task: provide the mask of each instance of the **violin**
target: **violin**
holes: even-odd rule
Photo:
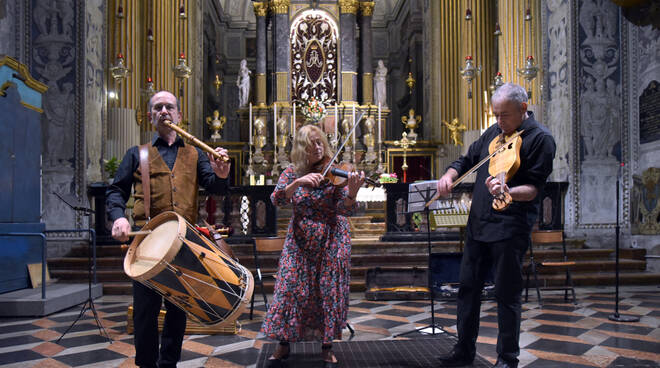
[[[492,204],[494,210],[501,211],[507,208],[512,201],[512,197],[509,193],[504,191],[504,184],[512,178],[520,167],[520,151],[522,144],[522,139],[519,133],[514,136],[507,137],[502,133],[496,137],[490,142],[489,147],[490,158],[488,171],[491,176],[496,178],[501,182],[500,191],[494,196]]]
[[[353,165],[347,162],[341,162],[337,164],[331,163],[329,158],[325,158],[317,164],[314,171],[324,174],[324,182],[330,183],[335,186],[342,187],[348,183],[347,179],[349,173],[355,171]],[[371,186],[378,187],[382,184],[379,182],[365,176],[365,183]]]

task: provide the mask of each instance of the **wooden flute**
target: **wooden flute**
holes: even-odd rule
[[[168,127],[174,130],[178,133],[185,138],[189,140],[195,145],[201,149],[213,155],[216,159],[220,159],[225,162],[229,161],[231,159],[227,156],[221,155],[212,148],[191,134],[187,132],[180,127],[174,124],[169,120],[164,120],[161,122]]]

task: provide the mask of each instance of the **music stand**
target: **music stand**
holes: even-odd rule
[[[93,313],[94,318],[100,334],[108,339],[111,344],[113,342],[100,322],[92,297],[92,278],[97,284],[96,275],[96,231],[92,228],[87,229],[69,229],[47,230],[43,233],[81,233],[85,232],[90,234],[91,240],[88,244],[88,298],[84,303],[78,316],[73,322],[55,342],[59,342],[73,327],[81,318],[89,308]],[[59,199],[73,210],[90,216],[90,226],[91,224],[91,217],[95,212],[91,209],[81,204],[76,197],[68,195],[62,196],[55,192],[53,192]]]
[[[427,239],[428,257],[427,264],[428,269],[427,274],[428,276],[427,281],[430,294],[431,310],[431,324],[393,336],[397,337],[409,334],[415,332],[422,332],[427,329],[431,328],[431,335],[435,335],[437,330],[441,333],[446,333],[443,329],[435,324],[435,319],[434,314],[435,306],[434,289],[432,280],[431,265],[431,256],[432,250],[431,239],[430,216],[430,211],[448,209],[452,207],[442,207],[440,201],[434,201],[428,206],[425,205],[435,196],[437,189],[437,181],[424,181],[413,183],[409,185],[408,208],[407,213],[415,213],[424,212],[427,223]]]

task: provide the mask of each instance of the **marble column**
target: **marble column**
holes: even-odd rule
[[[373,104],[373,55],[372,32],[371,25],[374,6],[374,1],[366,1],[360,3],[361,16],[360,29],[361,51],[361,60],[360,60],[362,75],[362,103],[365,105]]]
[[[274,0],[270,2],[270,6],[273,13],[272,23],[273,53],[273,67],[275,76],[273,82],[273,101],[280,102],[288,102],[290,98],[290,88],[289,83],[290,65],[289,61],[290,57],[289,30],[289,17],[288,12],[290,4],[290,0]]]
[[[356,103],[357,75],[357,68],[355,36],[356,17],[357,9],[359,5],[357,0],[339,0],[340,14],[341,61],[341,93],[340,98],[342,102],[352,104]]]
[[[256,46],[257,50],[256,71],[256,82],[255,87],[256,105],[259,107],[265,107],[266,101],[266,58],[267,54],[266,27],[266,17],[268,9],[268,2],[254,2],[253,5],[256,18]]]

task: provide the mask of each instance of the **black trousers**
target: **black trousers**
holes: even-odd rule
[[[133,310],[134,338],[136,353],[135,364],[141,367],[175,367],[181,356],[182,342],[186,325],[186,313],[165,299],[166,314],[160,344],[160,355],[159,351],[158,317],[163,300],[162,296],[137,281],[133,281]]]
[[[467,239],[461,264],[459,291],[457,301],[457,327],[459,340],[455,348],[459,353],[469,357],[474,357],[476,353],[476,341],[478,336],[481,296],[485,278],[492,267],[495,285],[495,294],[497,303],[498,327],[497,353],[500,358],[508,362],[517,362],[519,353],[519,341],[521,317],[521,294],[523,286],[522,267],[522,260],[530,242],[529,236],[520,236],[502,241],[488,243]]]

